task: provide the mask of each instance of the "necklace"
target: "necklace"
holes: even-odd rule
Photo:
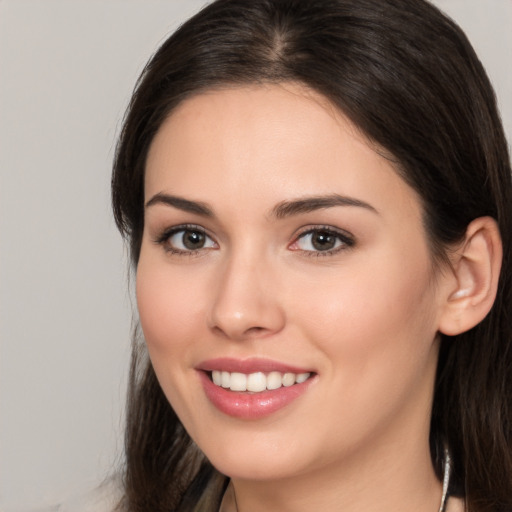
[[[445,512],[448,499],[448,490],[450,478],[451,470],[451,459],[449,453],[447,449],[445,449],[444,468],[443,485],[441,505],[440,504],[439,512]]]
[[[441,503],[439,508],[439,512],[445,512],[449,496],[448,491],[449,484],[451,471],[451,459],[449,454],[447,450],[445,450],[444,467],[443,483]],[[235,491],[231,483],[222,502],[220,512],[226,511],[228,506],[228,502],[231,501],[233,506],[234,512],[239,512]],[[228,496],[229,490],[231,495],[232,496]]]

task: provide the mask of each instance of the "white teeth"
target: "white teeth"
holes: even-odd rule
[[[282,385],[282,374],[279,372],[273,371],[275,372],[270,372],[267,376],[267,382],[266,387],[268,390],[272,390],[280,388]]]
[[[303,374],[298,374],[296,377],[296,383],[300,383],[304,382],[309,378],[310,374],[311,373],[301,373]]]
[[[230,388],[230,380],[231,374],[228,372],[223,371],[222,373],[221,371],[221,386],[225,388]]]
[[[283,386],[288,387],[294,384],[295,382],[295,374],[291,373],[285,373],[282,379]]]
[[[240,373],[235,372],[231,373],[230,385],[230,389],[233,391],[246,391],[247,389],[247,376],[248,375]]]
[[[310,377],[311,373],[306,373],[296,374],[288,372],[283,374],[283,373],[275,371],[266,374],[262,372],[257,372],[249,374],[245,374],[237,372],[232,373],[225,371],[214,370],[212,373],[212,380],[215,385],[234,391],[238,391],[261,392],[267,390],[274,390],[284,386],[287,387],[305,382]]]
[[[212,379],[215,385],[220,386],[222,385],[222,372],[215,370],[212,373]]]
[[[254,392],[259,392],[265,390],[267,385],[267,380],[265,374],[261,372],[253,373],[247,376],[247,391]]]

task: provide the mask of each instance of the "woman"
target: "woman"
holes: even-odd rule
[[[509,157],[492,89],[481,65],[461,30],[431,5],[420,0],[219,0],[206,7],[171,36],[149,62],[135,90],[118,146],[113,175],[113,208],[120,231],[128,239],[137,280],[137,300],[142,333],[136,328],[127,417],[125,490],[120,509],[200,511],[345,510],[491,511],[512,510],[510,306],[512,203]]]

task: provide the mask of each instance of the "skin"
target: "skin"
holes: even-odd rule
[[[208,205],[211,216],[155,201],[146,206],[142,247],[137,272],[137,297],[140,319],[153,365],[164,392],[192,438],[220,471],[231,477],[240,511],[336,510],[353,511],[438,511],[442,489],[434,474],[428,447],[429,422],[438,349],[437,335],[448,297],[458,286],[451,272],[439,272],[432,261],[422,222],[421,200],[348,120],[320,95],[294,84],[233,88],[203,93],[183,102],[162,125],[149,150],[145,182],[146,203],[161,193]],[[245,358],[263,357],[315,371],[314,381],[304,395],[272,415],[255,420],[236,419],[218,411],[204,394],[196,368],[201,361],[219,357]],[[338,205],[278,217],[272,213],[283,202],[334,194],[349,197],[369,206]],[[163,240],[162,232],[184,224],[198,226],[208,234],[204,248],[191,252],[178,245],[182,234]],[[349,235],[353,245],[339,244],[334,252],[318,251],[303,232],[324,227]],[[461,505],[452,499],[449,510],[460,510]]]

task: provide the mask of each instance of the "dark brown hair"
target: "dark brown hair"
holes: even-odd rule
[[[182,100],[206,90],[234,85],[290,81],[302,83],[324,95],[393,160],[399,173],[417,191],[423,202],[425,222],[434,257],[442,260],[447,246],[461,239],[473,218],[490,215],[497,220],[503,240],[504,260],[494,308],[482,323],[458,337],[442,336],[431,425],[431,454],[436,473],[441,474],[443,447],[449,447],[453,461],[452,493],[465,497],[468,512],[512,510],[512,356],[511,279],[512,189],[508,151],[492,88],[481,64],[460,27],[424,0],[217,0],[203,9],[170,37],[149,61],[137,84],[124,123],[115,158],[112,181],[113,207],[117,225],[129,242],[133,266],[137,266],[144,223],[144,169],[148,148],[163,121]],[[189,437],[162,392],[139,337],[135,336],[129,391],[126,434],[125,511],[216,510],[227,480],[208,463]]]

